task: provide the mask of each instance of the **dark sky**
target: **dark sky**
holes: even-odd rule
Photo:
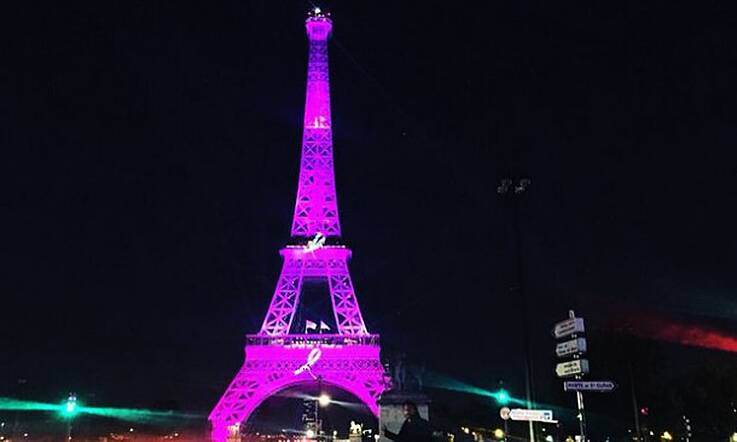
[[[647,312],[729,332],[737,327],[736,154],[737,57],[734,48],[735,7],[728,2],[508,2],[388,4],[336,1],[329,4],[335,23],[330,55],[337,183],[345,243],[353,248],[352,274],[368,329],[382,334],[387,356],[401,349],[414,364],[490,389],[501,379],[521,394],[519,301],[508,290],[516,282],[512,206],[494,192],[501,177],[529,177],[533,183],[519,203],[525,288],[533,308],[530,325],[541,399],[573,407],[574,398],[558,394],[549,328],[575,306],[602,340],[592,342],[592,373],[603,375],[610,343],[619,333],[611,313]],[[142,406],[169,399],[190,410],[208,411],[242,362],[243,335],[259,330],[281,265],[277,250],[288,243],[298,169],[306,67],[305,2],[289,1],[27,3],[5,15],[10,33],[0,65],[3,162],[2,315],[0,393],[52,401],[73,390],[97,403]],[[669,345],[664,357],[696,365],[711,354]]]

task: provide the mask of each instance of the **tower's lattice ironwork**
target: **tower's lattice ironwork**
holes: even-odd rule
[[[380,360],[379,336],[368,333],[358,304],[349,270],[350,249],[337,243],[341,235],[334,176],[328,59],[328,41],[332,28],[332,20],[317,9],[307,19],[306,26],[309,43],[309,55],[302,149],[297,196],[291,231],[295,243],[282,249],[283,265],[268,311],[258,334],[248,336],[245,348],[245,362],[209,416],[214,441],[223,441],[239,432],[239,427],[265,399],[283,389],[306,383],[332,385],[350,392],[364,402],[373,413],[378,414],[378,398],[389,385]],[[304,281],[309,279],[325,280],[329,288],[336,328],[334,334],[298,334],[291,330]]]

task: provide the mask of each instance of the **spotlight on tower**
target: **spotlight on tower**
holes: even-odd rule
[[[321,407],[327,407],[331,402],[331,397],[324,393],[319,396],[318,401],[318,402]]]

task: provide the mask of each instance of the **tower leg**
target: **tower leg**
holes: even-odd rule
[[[211,442],[227,442],[228,436],[228,427],[223,423],[217,423],[213,422],[212,427],[210,438]]]
[[[280,276],[265,319],[261,329],[261,334],[270,335],[288,335],[298,302],[302,286],[303,274],[304,260],[285,256]]]
[[[368,334],[360,311],[351,279],[348,269],[347,261],[342,259],[336,259],[328,261],[328,280],[336,323],[339,333],[347,335],[359,335]]]

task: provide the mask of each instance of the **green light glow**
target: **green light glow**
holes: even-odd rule
[[[178,419],[199,419],[204,417],[202,415],[196,414],[181,413],[172,411],[159,411],[143,409],[122,408],[102,407],[80,407],[80,412],[93,415],[108,417],[131,422],[142,423],[164,423]]]
[[[76,396],[70,395],[66,402],[61,406],[61,412],[64,417],[71,419],[75,417],[79,412]]]
[[[0,410],[25,411],[60,411],[60,405],[56,404],[51,404],[29,401],[22,401],[10,398],[0,397]]]
[[[497,403],[501,405],[505,405],[509,404],[512,400],[512,399],[510,395],[507,391],[503,389],[500,389],[495,392],[493,392],[494,399],[495,399]]]
[[[100,416],[131,422],[139,423],[164,424],[175,420],[184,419],[202,419],[204,416],[197,414],[183,413],[171,411],[161,411],[142,409],[105,407],[89,407],[81,405],[75,400],[68,400],[60,404],[53,404],[30,401],[23,401],[10,398],[0,397],[0,410],[9,411],[47,411],[60,413],[63,416],[69,418],[79,414],[84,414]]]
[[[491,391],[475,386],[466,383],[437,373],[432,373],[427,376],[426,381],[427,385],[434,388],[454,391],[486,397],[494,399],[498,404],[503,405],[511,404],[520,405],[525,405],[526,401],[511,396],[506,390],[502,389],[495,391]]]

